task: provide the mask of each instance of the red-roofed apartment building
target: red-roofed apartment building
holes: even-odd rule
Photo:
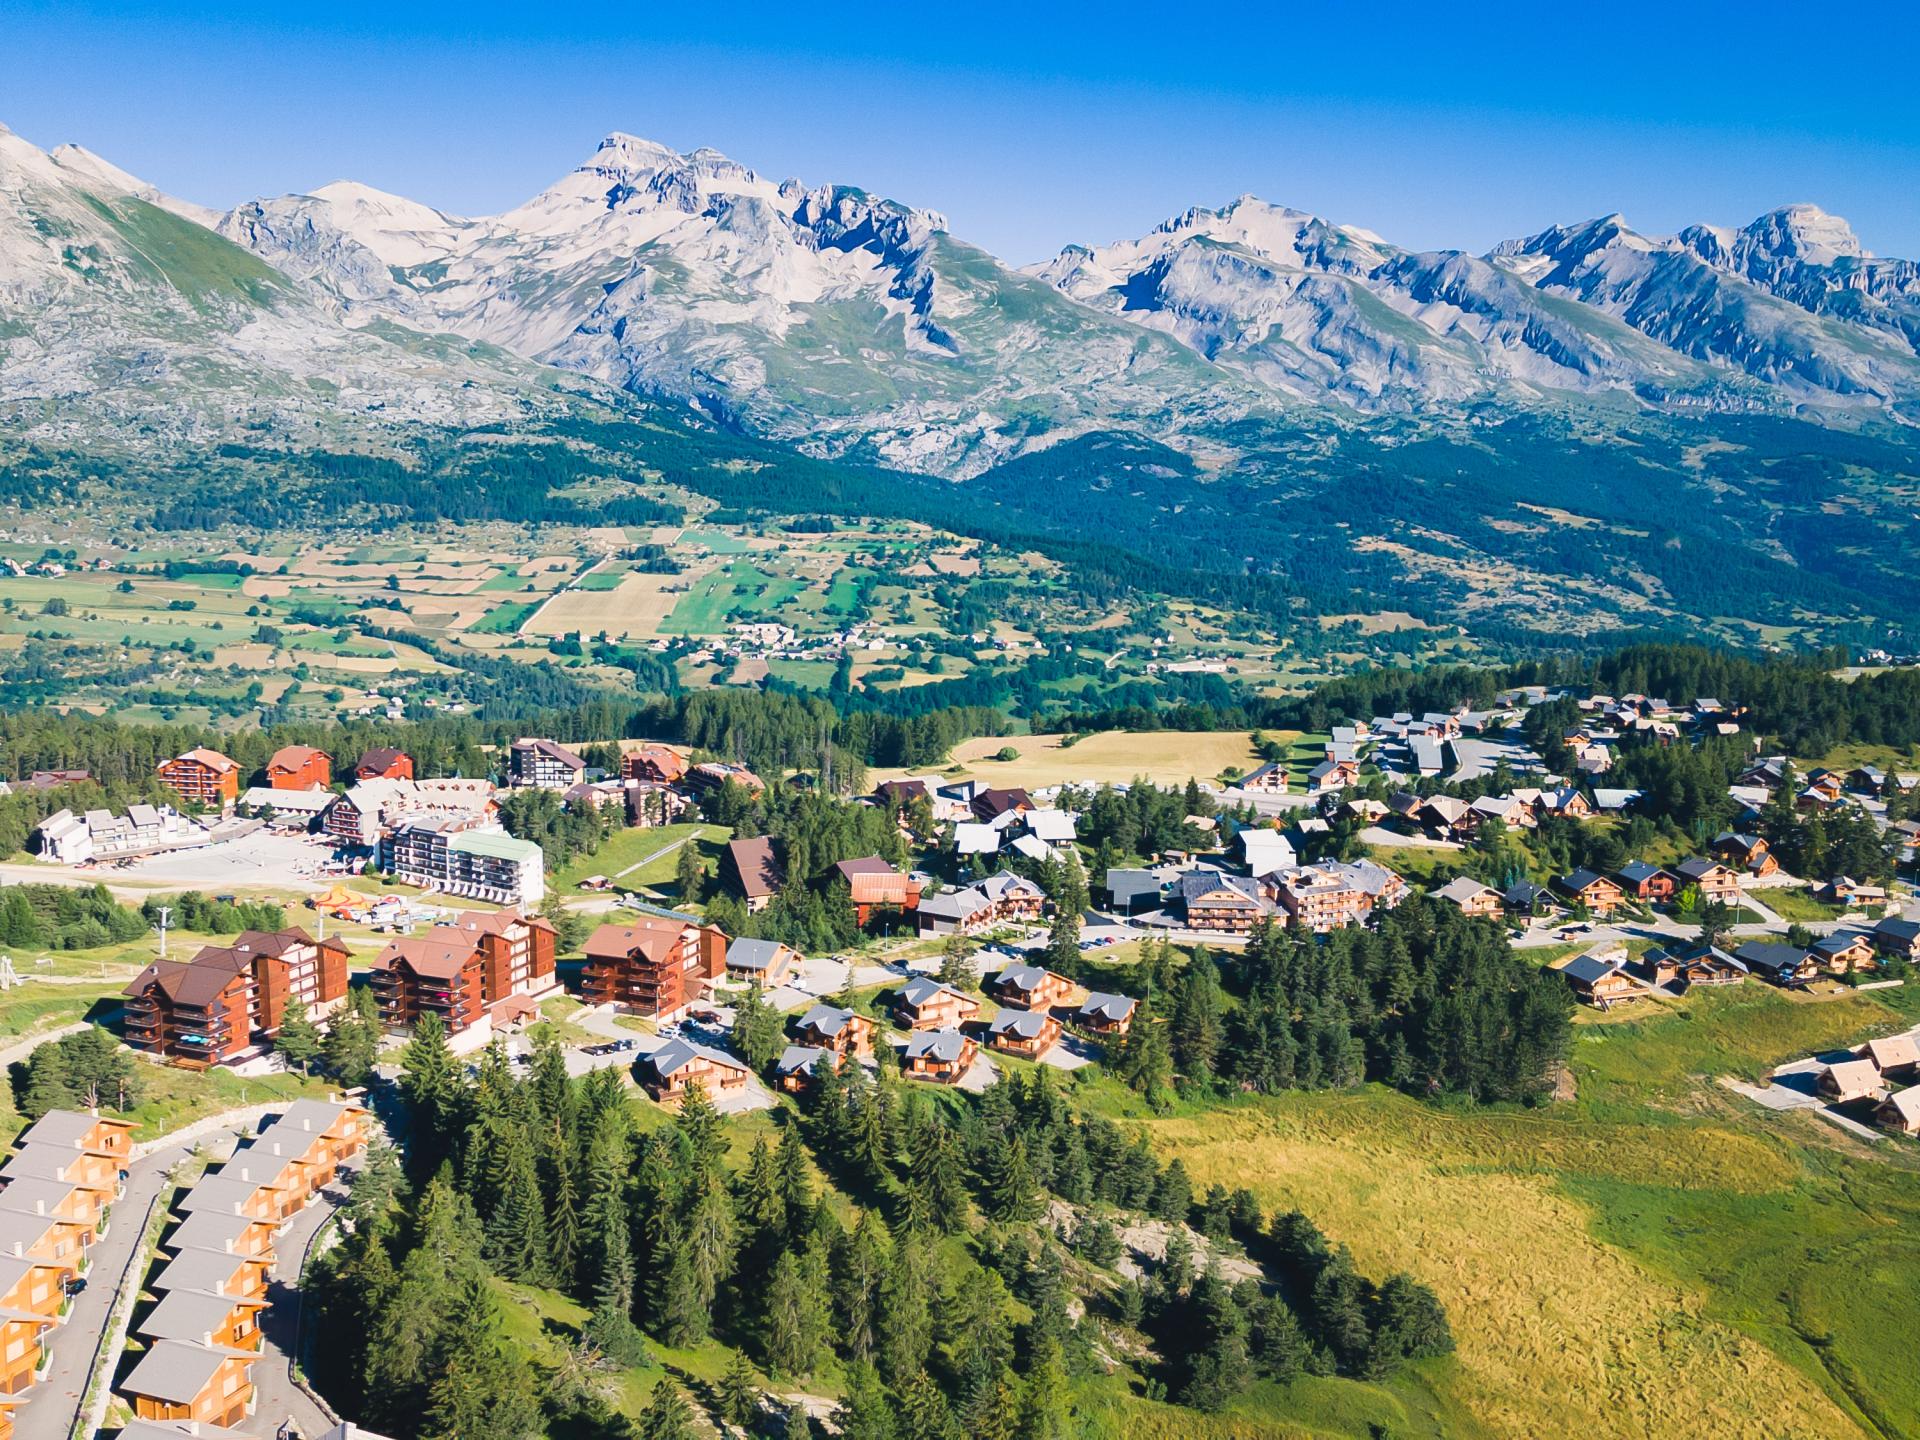
[[[216,751],[202,747],[191,750],[162,763],[157,770],[158,777],[189,802],[204,806],[227,807],[237,800],[239,792],[239,766],[234,760]]]
[[[326,753],[313,747],[297,745],[284,747],[276,752],[267,763],[266,772],[269,787],[275,789],[301,791],[327,788],[331,782],[331,760]]]

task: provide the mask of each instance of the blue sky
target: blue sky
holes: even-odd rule
[[[1370,228],[1405,246],[1483,249],[1502,238],[1619,209],[1640,229],[1663,233],[1695,220],[1738,224],[1777,204],[1808,200],[1849,218],[1870,250],[1920,257],[1920,29],[1896,16],[1828,25],[1806,7],[1615,3],[1573,7],[1340,6],[1102,5],[862,9],[843,6],[492,4],[376,6],[349,1],[282,13],[270,6],[9,2],[0,31],[0,120],[42,146],[75,140],[176,194],[216,206],[350,177],[468,215],[508,208],[586,157],[605,131],[623,129],[684,149],[709,144],[770,175],[849,183],[947,213],[953,232],[1022,263],[1067,244],[1129,238],[1192,204],[1219,204],[1244,191]]]

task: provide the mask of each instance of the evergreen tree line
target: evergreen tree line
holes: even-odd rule
[[[1375,928],[1347,927],[1322,937],[1266,920],[1257,925],[1243,953],[1219,959],[1200,946],[1184,967],[1176,966],[1166,941],[1141,961],[1148,995],[1114,1061],[1116,1072],[1151,1099],[1164,1102],[1175,1091],[1334,1089],[1374,1079],[1416,1095],[1460,1094],[1481,1101],[1537,1102],[1545,1098],[1570,1048],[1572,999],[1564,982],[1513,951],[1498,923],[1467,919],[1446,903],[1416,897],[1379,916]]]
[[[16,1110],[28,1120],[37,1119],[53,1110],[106,1108],[125,1113],[134,1108],[142,1098],[143,1086],[137,1062],[106,1028],[97,1025],[36,1047],[25,1062],[13,1062],[9,1076]]]
[[[647,1359],[650,1345],[681,1348],[716,1339],[740,1352],[703,1402],[731,1423],[750,1426],[776,1412],[764,1393],[837,1369],[845,1392],[834,1425],[855,1440],[1056,1440],[1072,1432],[1073,1377],[1093,1370],[1104,1327],[1128,1327],[1154,1345],[1153,1382],[1182,1403],[1219,1407],[1262,1374],[1285,1379],[1304,1370],[1383,1378],[1404,1361],[1451,1347],[1432,1293],[1401,1276],[1373,1286],[1297,1218],[1263,1226],[1251,1195],[1196,1197],[1181,1165],[1162,1166],[1110,1121],[1076,1115],[1045,1073],[997,1085],[976,1103],[903,1084],[885,1062],[876,1076],[822,1066],[803,1119],[790,1114],[732,1167],[722,1120],[696,1085],[671,1123],[642,1133],[613,1071],[570,1079],[557,1041],[540,1038],[529,1073],[519,1077],[497,1044],[468,1071],[429,1020],[402,1055],[407,1162],[377,1153],[354,1188],[344,1241],[316,1264],[307,1289],[319,1325],[340,1340],[316,1357],[316,1381],[344,1413],[394,1436],[510,1440],[545,1429],[647,1437],[692,1433],[687,1401],[666,1381],[637,1427],[628,1428],[608,1402],[608,1378]],[[504,1325],[496,1279],[557,1288],[588,1312],[560,1359],[535,1362]],[[1174,1245],[1142,1284],[1114,1272],[1110,1213],[1143,1212],[1173,1225]],[[1216,1263],[1198,1264],[1188,1222],[1247,1246],[1259,1279],[1226,1287]],[[855,1203],[850,1226],[824,1198],[820,1172]]]

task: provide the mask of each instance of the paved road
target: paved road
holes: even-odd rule
[[[298,1286],[309,1253],[324,1224],[346,1198],[346,1172],[311,1205],[299,1213],[275,1242],[276,1262],[269,1278],[269,1307],[262,1317],[263,1357],[253,1368],[256,1397],[254,1413],[237,1427],[249,1435],[272,1436],[283,1421],[291,1418],[294,1429],[311,1440],[329,1430],[334,1423],[292,1379],[292,1363],[299,1350],[302,1322],[302,1294]]]
[[[106,1327],[120,1285],[140,1249],[148,1206],[167,1182],[167,1172],[190,1153],[194,1145],[214,1137],[202,1136],[198,1141],[173,1145],[130,1164],[126,1191],[114,1205],[110,1230],[91,1249],[86,1288],[79,1294],[65,1323],[50,1332],[51,1359],[45,1379],[25,1392],[14,1416],[16,1440],[64,1440],[75,1421],[92,1367],[96,1342]]]

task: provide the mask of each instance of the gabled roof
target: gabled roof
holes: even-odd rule
[[[1741,945],[1733,952],[1734,957],[1750,968],[1773,974],[1789,973],[1800,968],[1808,960],[1808,952],[1800,947],[1786,944],[1749,941]]]
[[[978,1002],[953,987],[926,976],[919,976],[910,980],[902,987],[901,996],[905,1003],[916,1008],[922,1007],[942,993],[956,997],[967,1005],[977,1007]]]
[[[53,1147],[81,1148],[90,1134],[101,1124],[131,1130],[136,1127],[133,1121],[93,1115],[73,1110],[52,1110],[40,1117],[19,1136],[17,1143],[22,1145],[41,1144]]]
[[[829,1037],[836,1037],[848,1023],[865,1018],[850,1010],[823,1003],[812,1006],[800,1019],[799,1028],[803,1031],[813,1031]]]
[[[570,770],[584,770],[585,762],[580,756],[551,740],[542,738],[523,737],[512,742],[510,750],[522,754],[540,755],[557,761]]]
[[[156,1292],[182,1290],[214,1294],[231,1281],[236,1273],[245,1268],[264,1267],[264,1261],[223,1251],[182,1249],[146,1287]]]
[[[441,980],[454,980],[470,965],[478,962],[480,954],[472,937],[456,927],[441,925],[418,937],[405,937],[391,941],[376,957],[373,963],[374,969],[387,970],[403,966],[413,974]]]
[[[955,890],[946,890],[921,900],[917,911],[921,916],[940,920],[963,921],[991,907],[991,903],[984,891],[975,886]]]
[[[814,1046],[788,1045],[776,1061],[775,1072],[784,1077],[798,1074],[810,1074],[820,1059],[831,1054],[825,1048]]]
[[[1827,1067],[1827,1073],[1842,1095],[1864,1095],[1880,1089],[1883,1084],[1879,1070],[1869,1059],[1855,1059],[1840,1062]]]
[[[299,745],[290,745],[277,750],[268,762],[268,770],[299,771],[317,758],[328,759],[325,753],[311,746]]]
[[[52,1215],[58,1207],[81,1188],[69,1182],[35,1176],[24,1175],[16,1177],[5,1177],[4,1188],[0,1188],[0,1210]]]
[[[249,978],[251,959],[227,947],[204,947],[191,961],[159,960],[152,962],[123,989],[123,994],[134,998],[156,987],[173,1004],[199,1009],[212,1005],[239,979]]]
[[[965,1052],[966,1038],[961,1031],[950,1027],[918,1032],[909,1039],[905,1052],[907,1059],[929,1059],[943,1063],[956,1063]]]
[[[176,1252],[194,1249],[224,1252],[254,1225],[272,1223],[246,1216],[211,1209],[190,1212],[161,1244],[162,1248]]]
[[[1494,894],[1490,887],[1468,876],[1463,875],[1456,877],[1434,892],[1435,898],[1443,899],[1462,906],[1486,894]]]
[[[1077,1013],[1084,1017],[1117,1023],[1130,1017],[1139,1003],[1133,997],[1102,992],[1090,992]]]
[[[120,1389],[126,1393],[181,1404],[191,1403],[214,1381],[224,1361],[236,1357],[251,1363],[259,1358],[256,1354],[222,1348],[209,1348],[172,1339],[159,1339],[147,1350],[136,1367],[121,1383]]]
[[[598,927],[586,941],[583,952],[588,959],[622,960],[637,952],[652,963],[667,963],[679,954],[687,926],[697,923],[691,920],[674,920],[663,917],[642,917],[625,924],[607,923]]]
[[[1678,863],[1674,868],[1677,875],[1686,880],[1697,882],[1718,871],[1727,871],[1727,867],[1714,859],[1703,857],[1693,857]]]
[[[236,1308],[266,1308],[265,1299],[251,1300],[184,1289],[176,1289],[163,1294],[159,1302],[136,1328],[136,1334],[151,1339],[169,1339],[196,1345],[206,1344],[212,1335],[224,1327]]]
[[[1579,868],[1558,881],[1561,887],[1570,893],[1578,894],[1599,883],[1605,882],[1605,877],[1585,868]]]
[[[1865,1046],[1866,1056],[1880,1071],[1907,1066],[1920,1066],[1920,1038],[1910,1031],[1900,1034],[1868,1041]]]
[[[1882,1103],[1891,1106],[1904,1126],[1911,1127],[1920,1123],[1920,1084],[1894,1092]]]
[[[224,754],[205,747],[197,747],[184,752],[165,763],[188,762],[195,763],[221,774],[227,773],[238,769],[237,762]]]
[[[68,1146],[33,1144],[18,1149],[0,1160],[0,1178],[28,1177],[72,1183],[79,1182],[67,1172],[77,1172],[88,1157]]]
[[[780,888],[784,878],[773,838],[762,836],[729,841],[726,852],[731,870],[745,896],[750,899],[770,897]]]
[[[1051,1022],[1051,1017],[1045,1012],[1009,1007],[998,1011],[990,1025],[990,1033],[997,1036],[1010,1035],[1023,1040],[1035,1040],[1041,1037]]]
[[[1561,973],[1571,979],[1590,986],[1622,970],[1622,961],[1616,957],[1588,954],[1575,957],[1562,967]]]
[[[1665,873],[1662,868],[1643,861],[1634,860],[1622,864],[1615,873],[1619,879],[1636,886],[1652,880]]]
[[[994,975],[991,982],[997,988],[1006,988],[1031,993],[1045,983],[1049,973],[1044,967],[1025,963],[1015,963],[1005,967]]]
[[[750,1067],[736,1057],[723,1051],[694,1043],[683,1038],[673,1038],[644,1057],[642,1061],[664,1080],[697,1059],[704,1059],[712,1063],[741,1072],[748,1072]]]
[[[798,955],[789,947],[777,941],[744,937],[740,937],[731,941],[725,956],[726,968],[769,971],[783,954]]]

